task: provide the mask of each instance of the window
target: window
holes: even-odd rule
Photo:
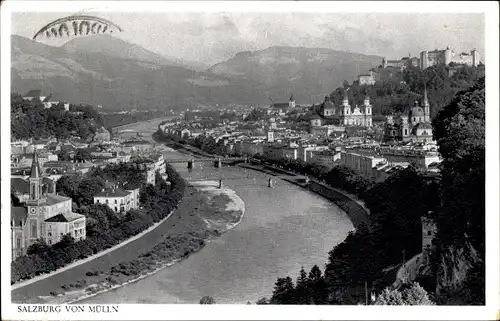
[[[19,249],[21,248],[21,238],[19,237],[17,237],[16,242],[16,248]]]
[[[109,204],[109,200],[106,200],[106,204]]]
[[[98,200],[97,198],[96,203],[99,203],[99,199]]]
[[[35,220],[31,220],[31,237],[37,238],[35,237],[37,237],[37,221]]]
[[[405,135],[408,135],[408,129],[405,129],[404,132]]]
[[[115,204],[117,204],[117,200],[115,198]]]
[[[114,210],[115,208],[115,212],[118,211],[117,207],[115,205]]]
[[[48,244],[51,245],[52,243],[52,241],[50,240],[48,240]]]
[[[52,233],[50,231],[48,234],[48,237],[51,237],[52,235]]]
[[[432,235],[432,231],[428,230],[430,231],[427,231],[427,235],[430,236]]]

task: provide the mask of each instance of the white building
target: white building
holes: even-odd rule
[[[139,188],[132,190],[124,190],[120,188],[110,187],[111,188],[104,189],[99,193],[94,196],[94,204],[105,204],[109,206],[112,210],[118,213],[124,213],[132,209],[137,209],[139,204]]]

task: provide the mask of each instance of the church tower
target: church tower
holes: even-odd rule
[[[342,104],[343,110],[343,115],[350,115],[351,113],[351,111],[348,99],[347,91],[344,91],[344,96]]]
[[[429,123],[430,123],[430,105],[428,101],[427,92],[427,91],[425,87],[424,94],[423,106],[424,112],[424,122]]]
[[[366,94],[364,100],[365,119],[365,125],[368,127],[372,127],[372,107],[370,103],[370,99],[368,95],[369,94]]]
[[[31,171],[29,179],[30,192],[29,196],[28,203],[35,204],[44,203],[44,198],[42,194],[42,181],[41,172],[38,159],[38,155],[36,151],[34,151],[33,156],[33,160],[31,168]]]
[[[365,95],[364,102],[364,106],[366,115],[372,115],[372,107],[370,103],[370,99],[368,95]]]
[[[295,101],[293,95],[294,94],[291,94],[289,100],[289,108],[294,108],[295,106]]]

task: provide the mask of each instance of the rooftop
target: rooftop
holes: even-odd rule
[[[65,213],[61,213],[51,217],[45,220],[45,222],[71,222],[81,218],[82,218],[86,217],[83,215],[71,212],[67,212]]]
[[[131,193],[120,188],[109,188],[102,190],[102,191],[94,196],[95,197],[124,197],[130,194]]]

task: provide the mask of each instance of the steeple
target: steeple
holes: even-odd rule
[[[428,107],[429,105],[427,93],[426,87],[425,86],[424,93],[424,99],[423,103],[424,107]]]
[[[290,97],[289,101],[292,102],[294,101],[293,92],[290,96]]]
[[[36,149],[33,154],[33,163],[32,161],[31,171],[29,179],[30,192],[30,196],[27,202],[29,204],[38,204],[45,201],[45,197],[42,194],[42,179],[38,156]]]
[[[32,163],[31,170],[30,178],[40,178],[41,172],[38,159],[38,155],[36,151],[36,149],[33,153],[33,159]]]
[[[425,86],[424,93],[424,99],[423,103],[424,115],[424,121],[428,123],[430,123],[430,105],[428,100],[426,87]]]

